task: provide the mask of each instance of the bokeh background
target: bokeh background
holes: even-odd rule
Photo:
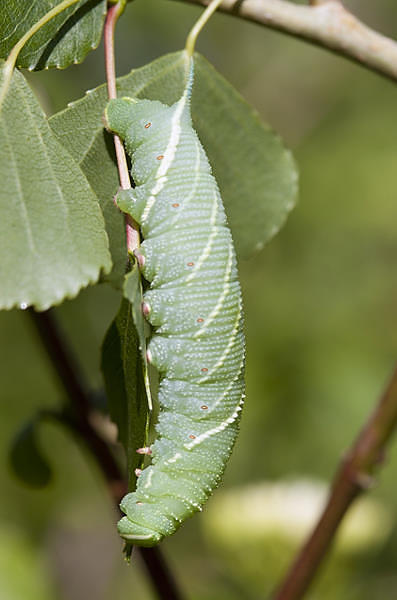
[[[397,85],[314,46],[223,15],[216,15],[203,33],[197,47],[282,136],[293,151],[300,170],[300,200],[283,230],[260,254],[240,264],[246,312],[247,350],[247,400],[239,439],[221,487],[201,514],[188,522],[161,546],[189,600],[263,599],[276,584],[324,498],[323,483],[330,479],[343,453],[366,418],[390,374],[396,357],[397,237]],[[121,557],[121,543],[115,531],[116,516],[100,473],[90,458],[65,431],[47,423],[41,428],[40,443],[56,474],[50,487],[40,491],[25,489],[11,474],[7,460],[8,447],[19,426],[40,408],[58,406],[64,397],[26,313],[15,311],[0,314],[1,417],[0,422],[0,600],[116,600],[128,598],[156,598],[137,555],[130,567]],[[314,600],[370,600],[395,597],[397,586],[397,447],[392,445],[377,484],[344,531],[308,597]],[[180,49],[189,28],[199,13],[199,8],[168,0],[138,0],[129,5],[117,31],[118,74],[123,74],[167,52]],[[101,340],[119,305],[119,296],[106,285],[85,289],[75,300],[65,302],[56,312],[94,390],[103,387],[99,365]],[[49,115],[104,81],[102,46],[82,64],[61,72],[32,73],[28,77]],[[395,0],[344,2],[370,25],[393,37],[397,29]]]

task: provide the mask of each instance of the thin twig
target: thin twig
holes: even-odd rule
[[[104,30],[105,64],[106,75],[108,94],[109,99],[117,99],[115,65],[114,40],[114,32],[117,21],[123,9],[123,1],[111,6],[108,10]],[[131,187],[126,157],[122,142],[118,136],[114,134],[114,141],[120,184],[123,189],[127,189]]]
[[[397,425],[397,369],[396,369],[377,406],[360,433],[350,451],[346,454],[335,477],[327,504],[318,522],[309,538],[302,548],[286,577],[275,596],[273,600],[299,600],[303,598],[333,540],[335,534],[345,514],[355,499],[373,485],[373,475],[376,468],[383,462],[386,446],[395,430]]]
[[[64,424],[86,445],[97,461],[104,475],[113,499],[117,506],[126,491],[127,487],[118,465],[111,451],[106,443],[93,428],[90,421],[90,414],[92,410],[88,389],[84,382],[80,367],[73,353],[67,343],[54,316],[53,311],[37,312],[30,308],[26,311],[30,316],[42,344],[58,378],[66,394],[67,402],[60,414],[60,421]]]
[[[159,597],[165,600],[181,600],[182,597],[168,566],[165,562],[161,553],[157,547],[151,548],[140,548],[140,553]],[[117,98],[114,41],[114,34],[117,21],[125,6],[125,0],[121,0],[108,9],[104,30],[105,66],[109,99]],[[131,187],[125,151],[119,136],[114,135],[114,140],[120,184],[123,189],[127,189]],[[139,247],[140,239],[138,226],[130,216],[126,214],[126,227],[127,251],[131,253]]]
[[[32,309],[26,310],[30,316],[49,359],[67,395],[68,403],[59,415],[59,421],[66,425],[79,441],[87,447],[103,473],[116,508],[119,510],[119,503],[121,499],[127,492],[127,482],[109,447],[92,426],[90,417],[92,410],[87,387],[82,376],[80,368],[55,318],[52,310],[44,312],[36,312]],[[140,549],[140,554],[148,572],[153,586],[160,600],[181,600],[182,596],[175,580],[161,552],[157,547]]]
[[[373,30],[365,25],[344,7],[339,0],[317,0],[309,5],[300,5],[284,0],[224,0],[218,10],[288,34],[328,49],[393,80],[397,80],[397,42]],[[207,6],[210,0],[178,0],[197,5]]]
[[[105,65],[108,93],[109,100],[117,98],[116,83],[115,58],[114,45],[114,33],[116,24],[119,17],[123,12],[125,4],[125,0],[113,5],[108,9],[104,30]],[[120,140],[119,136],[114,135],[114,141],[120,184],[123,189],[129,189],[131,186],[126,157],[122,141]],[[129,215],[125,215],[126,225],[126,229],[127,251],[131,253],[139,246],[139,229],[137,225]]]
[[[397,80],[397,43],[367,27],[343,7],[341,0],[310,0],[308,7],[281,0],[224,0],[219,10],[272,28],[327,48],[393,80]],[[374,470],[383,459],[385,448],[397,425],[397,369],[382,398],[349,452],[344,459],[336,475],[326,507],[313,532],[301,550],[273,600],[300,600],[308,589],[333,540],[335,534],[345,514],[355,499],[372,485]],[[181,0],[189,3],[207,6],[210,0]]]

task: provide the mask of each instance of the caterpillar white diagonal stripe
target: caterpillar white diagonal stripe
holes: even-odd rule
[[[218,232],[218,228],[216,225],[216,216],[218,212],[218,204],[216,198],[214,202],[213,200],[213,205],[209,223],[210,233],[206,244],[198,260],[187,277],[185,282],[188,283],[194,279],[196,275],[200,270],[203,264],[210,254],[212,246],[216,237]]]
[[[174,160],[181,132],[181,123],[180,123],[187,100],[187,95],[185,92],[184,94],[178,103],[173,115],[171,125],[171,134],[164,155],[158,155],[162,156],[162,160],[155,176],[155,182],[141,220],[146,221],[148,215],[156,200],[156,197],[163,188],[167,180],[166,175]]]
[[[144,238],[140,250],[145,258],[140,269],[150,285],[144,296],[144,314],[153,327],[152,336],[148,346],[148,356],[160,374],[157,438],[151,448],[153,462],[140,472],[135,492],[127,494],[120,505],[125,514],[119,523],[119,532],[128,542],[148,546],[155,545],[165,536],[172,534],[187,517],[199,510],[219,481],[235,441],[244,397],[244,343],[241,293],[237,273],[235,253],[218,188],[205,153],[193,128],[190,113],[191,73],[189,82],[181,99],[170,107],[155,101],[122,98],[110,101],[104,113],[108,128],[122,138],[131,157],[131,173],[137,188],[119,193],[120,206],[140,224]]]

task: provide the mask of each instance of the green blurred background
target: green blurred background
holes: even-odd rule
[[[300,171],[300,201],[283,230],[258,256],[240,264],[246,311],[247,351],[247,400],[239,438],[222,486],[202,514],[190,520],[162,547],[188,599],[206,600],[264,599],[285,569],[297,545],[302,522],[313,517],[318,490],[311,480],[329,481],[340,458],[371,409],[393,368],[397,344],[395,321],[397,240],[397,87],[393,83],[315,47],[230,17],[217,14],[200,37],[198,48],[282,136],[294,152]],[[14,311],[0,314],[1,415],[0,512],[0,600],[115,600],[129,598],[147,600],[155,597],[138,556],[129,567],[121,555],[121,543],[115,531],[116,516],[100,473],[88,455],[62,430],[46,423],[39,439],[56,475],[52,484],[42,491],[27,490],[11,475],[6,458],[9,444],[18,427],[41,407],[59,406],[63,396],[26,313]],[[307,597],[313,600],[369,600],[397,597],[396,446],[391,447],[376,489],[370,492],[371,506],[355,519],[360,535],[357,544],[347,531]],[[182,48],[187,31],[199,13],[198,8],[165,0],[138,0],[130,4],[117,30],[118,74],[123,74],[167,52]],[[94,390],[102,388],[98,351],[105,332],[119,305],[119,296],[104,284],[85,291],[56,310]],[[49,115],[104,81],[102,47],[80,64],[63,72],[32,73],[28,77]],[[397,27],[395,0],[344,2],[369,24],[393,37]],[[290,502],[283,518],[281,499],[276,495],[277,514],[270,519],[272,492],[262,483],[282,479]],[[307,481],[299,486],[287,483],[297,479]]]

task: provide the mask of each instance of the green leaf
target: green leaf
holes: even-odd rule
[[[98,280],[101,269],[110,270],[111,264],[103,218],[95,196],[82,171],[52,133],[41,109],[22,75],[14,71],[9,87],[6,91],[4,62],[0,66],[0,105],[0,237],[0,308],[25,307],[32,305],[39,310],[44,310],[68,297],[74,297],[81,288]]]
[[[141,353],[144,355],[146,351],[146,334],[147,332],[146,323],[143,316],[142,309],[142,301],[143,295],[141,279],[137,264],[135,263],[132,268],[125,277],[125,280],[123,288],[124,297],[128,299],[131,304],[132,310],[132,314],[134,322],[138,335]]]
[[[9,456],[10,464],[16,476],[23,482],[33,487],[43,487],[47,485],[52,477],[52,472],[38,445],[37,438],[37,431],[40,420],[36,417],[25,425],[19,430],[12,443]]]
[[[49,119],[49,124],[59,140],[72,155],[83,171],[96,195],[102,209],[109,241],[109,247],[113,263],[113,270],[102,279],[110,282],[118,289],[122,288],[128,261],[125,234],[125,225],[124,216],[114,205],[113,198],[119,187],[119,182],[112,136],[103,129],[102,114],[107,101],[107,92],[106,87],[102,86],[91,92],[87,92],[87,96],[76,104],[80,107],[76,110],[75,103],[70,104],[68,108]]]
[[[106,13],[106,0],[81,0],[52,19],[35,34],[26,44],[20,53],[17,60],[17,66],[37,70],[51,67],[64,68],[74,63],[81,63],[90,50],[97,47],[100,42],[104,20]],[[13,47],[24,34],[48,12],[61,2],[59,0],[4,0],[0,5],[0,58],[6,58]]]
[[[139,341],[139,348],[143,362],[144,379],[149,409],[152,410],[152,398],[149,379],[148,366],[146,350],[146,339],[150,334],[150,327],[143,317],[142,306],[143,297],[142,280],[137,263],[135,263],[130,272],[126,273],[123,289],[124,296],[131,304],[132,315]]]
[[[192,109],[194,125],[205,148],[219,184],[238,255],[244,258],[261,249],[266,242],[278,232],[295,202],[297,190],[297,173],[291,153],[285,149],[279,137],[261,121],[257,114],[225,79],[201,55],[195,54],[196,72],[193,90]],[[106,144],[101,117],[107,100],[105,87],[101,86],[90,92],[86,97],[71,104],[69,108],[50,119],[51,126],[87,174],[98,169],[96,164],[101,164],[101,170],[114,171],[113,156]],[[118,94],[158,99],[168,104],[175,102],[180,96],[184,87],[185,65],[183,51],[164,56],[118,80]],[[68,133],[73,129],[77,132],[72,136]],[[115,262],[118,258],[112,253]]]
[[[281,138],[262,122],[259,115],[223,77],[200,55],[196,56],[197,73],[197,83],[194,90],[192,112],[198,133],[207,153],[222,194],[238,257],[246,258],[262,248],[282,227],[290,211],[295,205],[297,193],[297,172],[291,153],[284,148]]]
[[[125,449],[127,457],[127,463],[131,490],[134,486],[135,478],[135,469],[142,467],[142,457],[135,450],[146,445],[146,437],[148,418],[148,411],[143,374],[143,367],[139,347],[139,339],[133,322],[131,306],[127,299],[123,299],[118,314],[109,329],[105,337],[102,349],[101,367],[104,377],[110,415],[118,427],[119,438]]]

